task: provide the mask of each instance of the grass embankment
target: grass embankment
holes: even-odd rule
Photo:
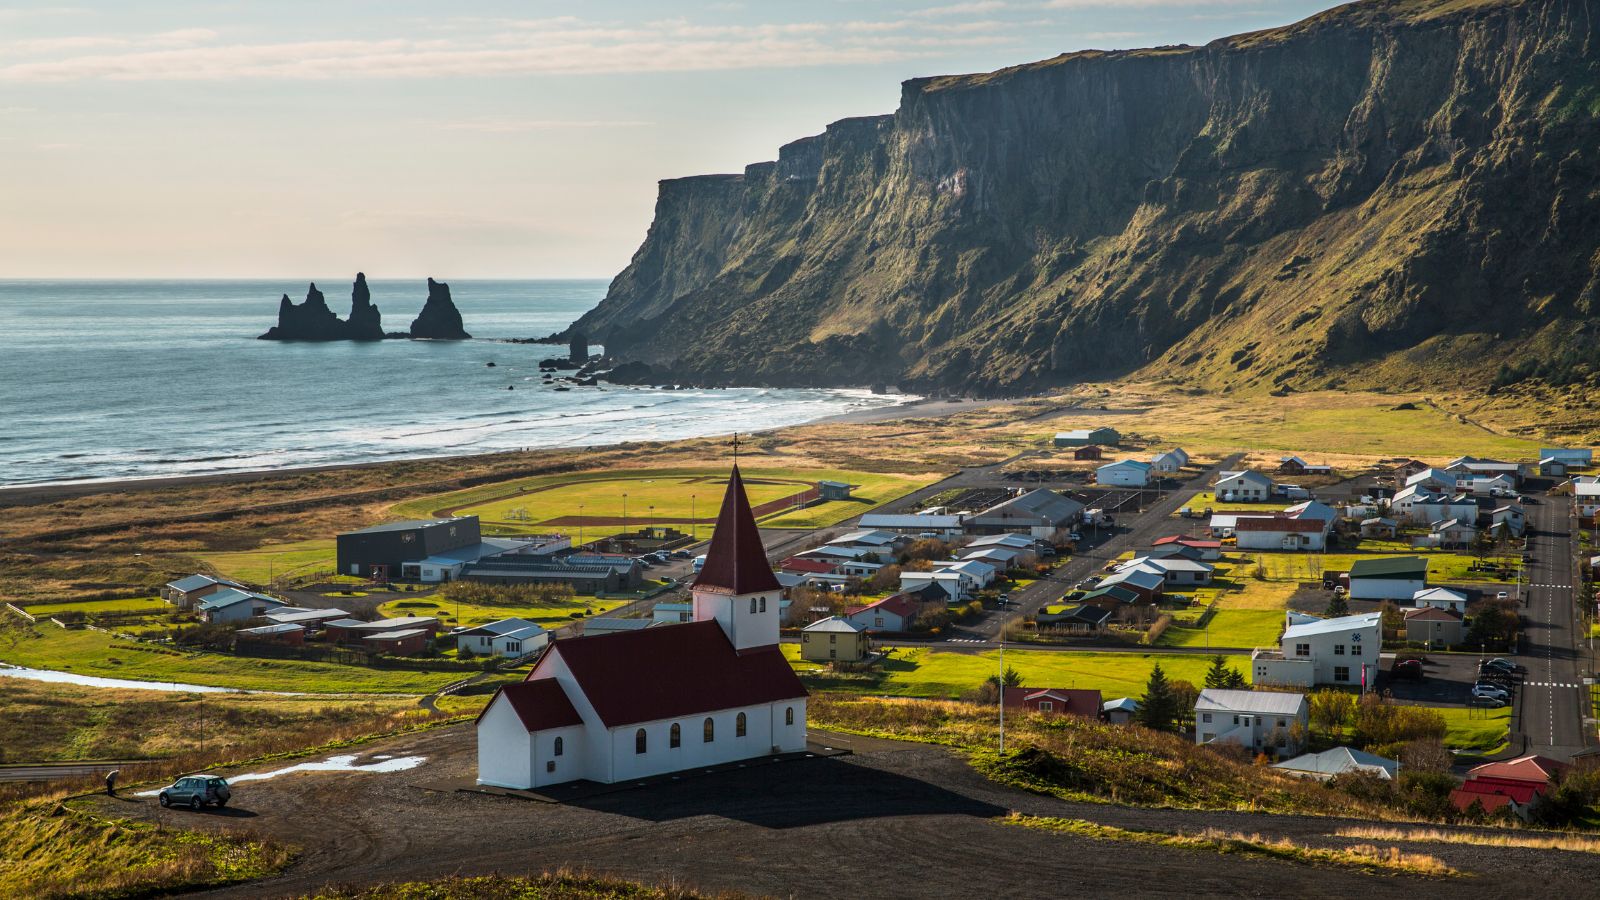
[[[1347,815],[1372,819],[1396,818],[1395,812],[1315,782],[1280,774],[1176,736],[1131,726],[1115,726],[1076,716],[1007,715],[1007,754],[998,754],[994,710],[963,703],[849,697],[820,693],[808,702],[808,723],[816,728],[944,745],[963,751],[977,770],[993,780],[1014,787],[1071,800],[1133,805],[1325,815]]]
[[[471,626],[513,617],[527,619],[550,628],[556,628],[588,616],[598,616],[631,602],[631,598],[599,599],[588,597],[577,597],[573,602],[530,605],[488,605],[463,602],[458,605],[455,601],[443,599],[414,600],[400,599],[381,604],[377,610],[384,617],[423,616],[435,616],[447,625]]]
[[[326,741],[330,735],[389,731],[428,717],[412,699],[341,700],[315,697],[284,698],[259,695],[211,695],[104,689],[6,679],[0,691],[0,762],[48,762],[109,759],[153,759],[187,755],[202,759],[232,756],[244,748],[285,750]]]
[[[1456,707],[1434,707],[1429,709],[1444,718],[1447,728],[1444,740],[1446,748],[1480,756],[1492,755],[1506,748],[1509,742],[1509,730],[1513,707],[1508,706],[1497,709],[1464,708]]]
[[[1600,854],[1600,836],[1566,833],[1459,831],[1385,827],[1346,827],[1336,830],[1335,836],[1360,839],[1423,843],[1439,843],[1504,848],[1517,848],[1564,851]]]
[[[1440,877],[1460,874],[1434,857],[1421,854],[1407,854],[1394,847],[1380,848],[1367,843],[1339,849],[1312,847],[1285,839],[1272,840],[1261,836],[1207,829],[1197,834],[1123,829],[1081,820],[1013,814],[1002,821],[1011,825],[1064,833],[1096,840],[1146,844],[1180,849],[1264,858],[1279,861],[1358,870],[1372,874]]]
[[[174,607],[157,597],[73,602],[32,604],[23,608],[28,613],[40,619],[65,613],[149,613],[173,611]]]
[[[799,644],[783,644],[783,652],[806,681],[828,690],[927,698],[954,698],[977,687],[986,679],[999,673],[999,650],[972,653],[928,648],[899,648],[871,674],[834,677],[825,667],[799,658]],[[1152,668],[1159,662],[1168,678],[1202,684],[1211,659],[1202,655],[1119,652],[1073,652],[1006,650],[1004,665],[1020,673],[1026,686],[1097,689],[1108,699],[1142,696]],[[1242,671],[1248,670],[1248,656],[1229,656],[1228,664]]]
[[[656,886],[606,877],[559,872],[533,876],[505,876],[453,877],[434,881],[396,883],[357,888],[334,888],[306,898],[306,900],[613,900],[694,900],[705,897],[732,897],[725,894],[705,894],[678,886]]]
[[[56,797],[0,807],[0,845],[6,848],[6,864],[0,867],[0,896],[38,898],[146,896],[244,882],[269,876],[286,866],[293,855],[287,847],[261,838],[237,833],[207,833],[179,830],[125,820],[109,820],[61,807]]]
[[[247,690],[313,693],[356,693],[425,694],[465,676],[461,671],[416,671],[400,669],[380,669],[334,663],[299,660],[250,658],[214,653],[186,652],[163,646],[130,642],[92,630],[64,630],[48,624],[29,628],[13,622],[12,627],[0,627],[0,661],[24,667],[75,673],[90,676],[158,682],[171,682]]]

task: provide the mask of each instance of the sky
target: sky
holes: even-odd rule
[[[892,112],[906,78],[988,70],[1087,48],[1111,49],[1190,43],[1296,21],[1330,4],[1297,0],[900,0],[749,0],[745,2],[306,0],[8,5],[0,0],[0,278],[250,278],[364,271],[376,278],[611,277],[625,265],[648,229],[659,179],[742,169],[839,118]]]

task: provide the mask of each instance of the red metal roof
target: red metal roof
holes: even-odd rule
[[[777,647],[737,652],[716,621],[702,621],[556,641],[528,676],[528,682],[544,679],[557,656],[563,661],[606,727],[611,727],[806,697],[806,690]]]
[[[1236,532],[1240,531],[1321,533],[1324,529],[1324,522],[1319,519],[1304,519],[1275,516],[1239,516],[1236,521],[1234,528]]]
[[[1097,718],[1102,710],[1102,696],[1100,690],[1090,689],[1073,689],[1018,687],[1005,687],[1005,706],[1012,708],[1023,708],[1027,701],[1036,701],[1040,699],[1054,700],[1061,705],[1058,711]]]
[[[693,589],[738,595],[767,591],[778,591],[780,587],[768,561],[743,485],[741,474],[736,464],[731,471],[728,485],[704,564],[693,585]]]
[[[1473,791],[1463,787],[1452,791],[1449,798],[1451,802],[1456,808],[1465,811],[1471,807],[1474,801],[1478,802],[1485,812],[1492,812],[1501,807],[1508,805],[1514,798],[1505,794]],[[1528,801],[1519,800],[1517,802],[1525,805]]]
[[[797,574],[803,573],[824,574],[832,573],[838,568],[838,564],[798,557],[790,557],[780,563],[780,569],[786,572]]]
[[[1160,546],[1174,543],[1200,549],[1221,549],[1221,542],[1217,540],[1200,539],[1179,535],[1169,535],[1157,539],[1152,542],[1152,546]]]
[[[502,694],[529,732],[547,729],[579,725],[583,722],[559,682],[552,678],[543,678],[501,686],[496,695],[478,716],[479,720]]]
[[[874,603],[852,609],[846,615],[851,615],[873,609],[879,609],[906,618],[913,617],[921,608],[920,604],[904,593],[897,593]]]
[[[1468,780],[1487,778],[1521,782],[1543,786],[1548,785],[1554,778],[1570,769],[1569,765],[1556,760],[1536,755],[1529,755],[1506,761],[1483,764],[1468,771]]]

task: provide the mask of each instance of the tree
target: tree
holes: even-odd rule
[[[1212,664],[1205,676],[1204,682],[1207,689],[1242,689],[1246,687],[1246,682],[1242,673],[1228,666],[1224,655],[1218,654],[1212,657]]]
[[[1011,667],[1007,667],[1004,672],[1002,678],[1002,682],[1005,687],[1017,687],[1021,686],[1023,680],[1019,672]]]
[[[1138,713],[1139,723],[1154,730],[1171,730],[1176,717],[1176,704],[1171,685],[1158,662],[1152,669]]]
[[[1342,738],[1344,725],[1351,717],[1355,711],[1356,699],[1354,695],[1342,691],[1325,689],[1312,693],[1308,698],[1308,710],[1311,723],[1331,739],[1336,741]]]
[[[1330,600],[1325,610],[1325,616],[1332,618],[1346,616],[1350,614],[1347,598],[1345,594],[1336,592]]]
[[[1181,730],[1187,727],[1192,717],[1194,707],[1199,695],[1199,689],[1189,681],[1183,680],[1171,680],[1170,685],[1173,700],[1174,716],[1173,720],[1174,726]]]

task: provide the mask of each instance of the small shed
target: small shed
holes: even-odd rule
[[[386,631],[364,636],[362,642],[364,647],[375,652],[404,656],[418,655],[426,651],[430,633],[426,628],[409,628],[395,631]]]
[[[1082,461],[1089,460],[1102,460],[1104,457],[1104,451],[1097,445],[1088,445],[1076,449],[1073,453],[1074,460]]]
[[[839,501],[851,499],[851,493],[855,485],[831,480],[823,480],[816,483],[821,499],[825,501]]]

